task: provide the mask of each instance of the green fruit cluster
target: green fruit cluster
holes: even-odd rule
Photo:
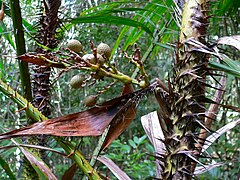
[[[94,56],[94,54],[86,54],[81,58],[85,61],[95,65],[97,64],[100,66],[101,66],[108,60],[109,60],[111,54],[111,50],[109,46],[108,45],[104,43],[100,43],[97,47],[97,57]],[[79,74],[74,76],[73,76],[70,81],[69,84],[71,88],[76,89],[82,88],[86,82],[86,78],[83,75]],[[67,48],[74,52],[79,53],[83,50],[83,46],[82,45],[78,40],[73,39],[68,41]],[[94,95],[90,95],[85,98],[84,103],[86,107],[91,107],[95,105],[96,105],[98,96]],[[92,77],[96,79],[101,79],[102,76],[96,74],[93,76]]]

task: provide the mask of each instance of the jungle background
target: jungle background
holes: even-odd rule
[[[106,43],[113,49],[111,59],[123,73],[130,76],[134,74],[135,68],[124,55],[122,51],[132,54],[135,42],[140,49],[142,57],[147,51],[148,55],[143,63],[150,80],[157,78],[164,80],[166,84],[172,73],[172,68],[175,56],[175,50],[178,40],[180,17],[176,12],[176,5],[172,0],[154,1],[102,1],[62,0],[59,12],[60,26],[57,31],[58,47],[66,47],[68,39],[76,39],[81,42],[86,52],[91,52],[90,39],[97,45],[102,42]],[[140,102],[136,116],[133,122],[102,154],[108,157],[133,179],[144,179],[154,177],[156,173],[154,149],[142,127],[140,120],[142,116],[158,109],[158,105],[154,97],[150,95]],[[113,79],[105,78],[91,86],[76,90],[69,88],[69,80],[76,74],[86,73],[73,70],[63,73],[59,78],[60,69],[52,68],[50,78],[52,83],[51,88],[51,114],[49,118],[57,117],[72,113],[81,111],[86,109],[83,102],[86,96],[93,95],[102,90],[111,83]],[[219,138],[212,146],[208,148],[208,152],[213,158],[202,160],[206,163],[218,161],[225,162],[222,166],[217,167],[201,175],[199,179],[235,179],[239,178],[240,151],[239,128],[235,127]],[[5,15],[0,25],[0,78],[18,92],[22,93],[18,60],[16,58],[16,48],[12,18],[10,11],[10,1],[3,1]],[[210,44],[222,36],[238,35],[240,30],[240,16],[239,1],[223,0],[210,2],[210,22],[207,34],[207,39]],[[39,19],[43,12],[42,2],[35,0],[21,0],[20,4],[23,21],[26,52],[34,52],[38,45],[35,40],[35,35],[39,29]],[[23,112],[19,110],[18,106],[1,92],[0,95],[0,127],[2,133],[12,129],[16,129],[26,125],[27,121]],[[240,103],[240,88],[239,75],[233,67],[218,63],[217,58],[211,58],[214,67],[225,71],[227,79],[225,94],[222,103],[238,107]],[[16,178],[21,178],[23,171],[23,155],[19,148],[0,149],[1,164],[0,173],[1,179],[9,179],[3,162],[7,164]],[[72,160],[50,151],[46,151],[45,161],[59,180],[74,162]],[[66,139],[72,142],[84,155],[85,159],[90,159],[94,150],[98,143],[98,137],[70,137]],[[239,114],[226,108],[221,107],[218,112],[217,119],[213,124],[212,129],[216,130],[235,119],[239,118]],[[99,97],[98,103],[120,96],[124,85],[118,82]],[[221,50],[238,63],[240,58],[239,53],[233,46],[221,46]],[[49,135],[46,146],[64,153],[62,146]],[[106,166],[97,161],[98,171],[114,178]],[[11,140],[0,141],[1,148],[12,144]],[[83,177],[81,170],[76,170],[74,180]],[[136,25],[126,19],[141,23]],[[30,74],[34,74],[30,64]],[[207,80],[212,83],[216,83],[213,79]],[[80,18],[74,22],[73,18]],[[111,18],[116,16],[120,19]],[[239,63],[235,68],[239,68]]]

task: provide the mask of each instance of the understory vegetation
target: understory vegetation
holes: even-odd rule
[[[0,179],[7,179],[160,179],[239,179],[240,147],[239,133],[240,115],[240,55],[240,3],[236,0],[211,1],[207,0],[188,0],[184,1],[166,0],[139,1],[135,0],[121,1],[99,0],[42,0],[7,0],[0,2],[2,8],[0,14],[0,164]]]

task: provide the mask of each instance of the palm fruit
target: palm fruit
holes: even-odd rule
[[[85,54],[82,58],[83,60],[91,63],[92,64],[96,64],[96,60],[93,54]]]
[[[72,51],[77,52],[75,53],[79,53],[82,49],[83,48],[82,45],[78,40],[73,39],[68,41],[67,48],[68,48]]]
[[[97,96],[93,95],[90,95],[86,97],[84,101],[84,103],[86,107],[90,107],[94,106],[97,102]]]
[[[72,88],[77,89],[81,88],[83,83],[85,79],[86,78],[79,74],[74,76],[73,76],[70,81],[69,83],[71,87]]]
[[[147,85],[147,84],[143,79],[142,82],[141,80],[139,84],[141,88],[145,88]]]
[[[97,54],[97,57],[98,61],[96,59],[94,55],[92,54],[86,54],[82,57],[83,59],[84,60],[90,62],[92,64],[97,64],[97,62],[99,62],[99,64],[103,64],[105,60],[104,59],[100,54]]]
[[[111,54],[111,50],[109,46],[108,45],[104,43],[100,43],[97,47],[97,53],[101,55],[106,57],[106,59],[109,59]]]

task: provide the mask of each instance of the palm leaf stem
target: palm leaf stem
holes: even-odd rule
[[[20,10],[19,0],[10,0],[11,14],[13,22],[14,32],[16,47],[17,54],[18,56],[26,53],[25,43],[24,34],[22,23],[21,8]],[[30,101],[32,100],[31,84],[30,80],[30,76],[29,72],[28,63],[19,60],[18,62],[19,64],[20,76],[23,89],[23,94],[25,94],[26,99]]]

